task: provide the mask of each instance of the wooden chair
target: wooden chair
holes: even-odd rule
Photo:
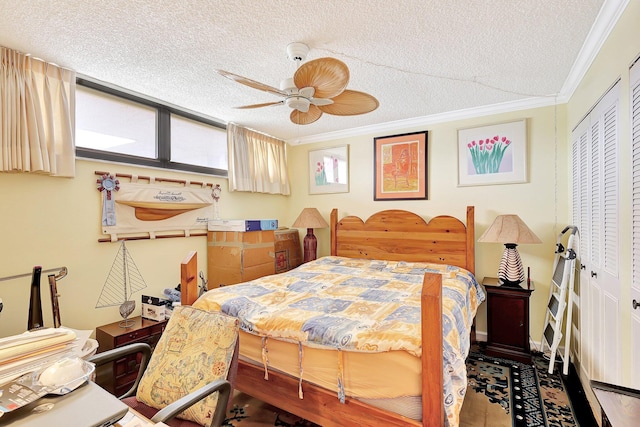
[[[194,422],[174,417],[213,393],[218,392],[219,394],[210,427],[218,427],[223,423],[227,411],[232,404],[231,398],[237,373],[238,363],[238,349],[239,343],[237,339],[226,380],[217,380],[209,383],[199,389],[190,391],[187,395],[159,410],[137,400],[136,394],[140,381],[151,358],[151,349],[149,345],[144,343],[136,343],[113,349],[93,356],[88,360],[98,366],[113,362],[132,354],[141,354],[140,367],[135,381],[131,388],[119,398],[130,407],[154,423],[163,422],[172,427],[194,427],[201,426]],[[154,353],[154,358],[163,356]]]

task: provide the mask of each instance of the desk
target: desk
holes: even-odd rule
[[[151,422],[133,409],[129,409],[129,411],[119,422],[114,425],[114,427],[169,427],[164,423],[160,422],[160,423],[155,424]]]
[[[628,427],[637,426],[640,418],[640,390],[636,390],[628,388],[595,381],[591,381],[591,387],[602,409],[602,427]]]
[[[7,413],[0,418],[1,426],[38,427],[63,426],[71,425],[91,427],[110,425],[125,416],[129,408],[122,402],[93,382],[87,382],[69,393],[61,396],[51,395],[45,396],[24,406]]]

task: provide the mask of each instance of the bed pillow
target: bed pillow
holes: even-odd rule
[[[152,408],[161,409],[187,394],[215,380],[226,379],[231,362],[238,334],[238,319],[219,312],[208,312],[188,306],[179,306],[174,310],[160,339],[157,344],[137,390],[136,399]],[[180,414],[176,417],[196,422],[201,425],[210,425],[219,393],[214,393]]]

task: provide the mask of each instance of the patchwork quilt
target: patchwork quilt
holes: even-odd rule
[[[473,274],[456,266],[426,263],[357,259],[329,256],[307,263],[287,272],[209,291],[193,305],[198,308],[222,311],[239,319],[241,329],[258,336],[288,341],[304,346],[363,352],[406,351],[419,358],[423,350],[421,343],[421,306],[420,297],[424,274],[428,272],[441,274],[443,279],[443,312],[445,407],[451,425],[456,425],[466,388],[466,372],[465,361],[470,345],[470,330],[478,305],[486,298]],[[343,401],[345,393],[339,391],[339,396]]]

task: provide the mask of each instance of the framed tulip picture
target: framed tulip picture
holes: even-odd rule
[[[349,192],[349,160],[348,145],[340,146],[309,151],[309,194],[341,193],[345,193]]]
[[[522,183],[527,182],[526,141],[526,120],[458,130],[458,169],[459,175],[458,186],[466,186]]]

